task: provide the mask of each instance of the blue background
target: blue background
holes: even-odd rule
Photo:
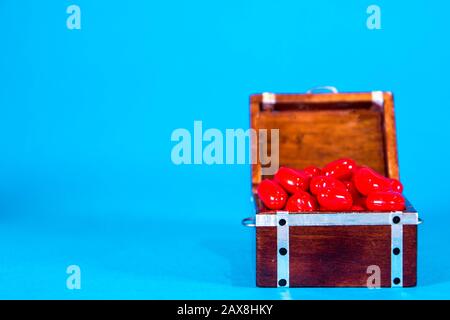
[[[450,298],[449,159],[448,139],[450,52],[448,15],[450,4],[443,1],[264,1],[260,0],[184,1],[33,1],[0,0],[0,298],[187,298],[285,299],[334,298],[380,299]],[[263,289],[255,287],[254,231],[240,226],[241,218],[251,215],[249,167],[244,165],[174,166],[170,159],[172,131],[177,128],[192,129],[194,120],[202,120],[204,128],[248,128],[248,95],[257,92],[303,92],[316,85],[335,85],[342,91],[392,90],[395,94],[400,165],[405,191],[426,222],[420,226],[419,263],[419,285],[410,289]],[[82,271],[82,290],[66,289],[66,266],[78,264]],[[367,7],[375,2],[382,9],[382,30],[366,29]],[[82,30],[68,30],[66,8],[71,4],[80,5],[82,14]]]

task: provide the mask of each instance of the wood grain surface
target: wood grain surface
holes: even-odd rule
[[[391,287],[391,226],[334,226],[312,227],[290,227],[290,287],[366,287],[369,276],[368,267],[374,265],[380,267],[381,287]],[[263,287],[277,287],[277,260],[276,227],[257,227],[257,247],[256,251],[257,267],[257,285]],[[407,287],[416,285],[417,259],[416,253],[417,243],[417,226],[409,225],[404,227],[403,285]]]
[[[262,95],[252,95],[250,101],[250,127],[256,130],[263,129],[279,129],[279,160],[280,166],[288,166],[300,169],[310,165],[322,166],[331,161],[343,157],[349,157],[355,159],[359,164],[369,166],[386,176],[398,178],[399,174],[393,98],[391,93],[383,93],[385,102],[383,107],[373,104],[371,93],[343,94],[330,94],[276,95],[276,104],[262,105]],[[252,179],[253,187],[260,183],[263,178],[259,161],[252,165]],[[257,150],[257,142],[252,140],[252,147]],[[272,146],[269,140],[267,148],[272,152]]]

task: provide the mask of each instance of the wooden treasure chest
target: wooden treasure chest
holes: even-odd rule
[[[244,225],[256,227],[256,284],[261,287],[406,287],[415,286],[417,281],[417,226],[420,222],[418,214],[407,200],[405,210],[390,212],[322,212],[300,213],[266,209],[255,192],[262,179],[272,176],[270,170],[264,170],[268,165],[258,159],[252,166],[252,189],[256,212],[255,217],[244,219]],[[268,93],[252,95],[250,99],[251,128],[256,132],[278,130],[278,165],[301,169],[310,165],[322,166],[335,159],[346,157],[352,158],[359,164],[368,166],[387,177],[399,179],[399,174],[393,97],[391,93],[378,91],[365,93],[336,93],[278,94]],[[269,153],[275,148],[269,138],[266,147]],[[251,144],[254,150],[262,145],[255,140],[255,135]]]

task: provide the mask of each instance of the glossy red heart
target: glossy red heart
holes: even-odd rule
[[[329,188],[346,190],[346,188],[343,182],[333,178],[324,176],[316,176],[311,179],[310,186],[310,192],[315,195],[319,194],[322,190]]]
[[[398,180],[394,179],[390,179],[383,176],[372,169],[367,167],[361,167],[354,173],[353,177],[353,181],[356,188],[361,194],[366,195],[372,192],[381,191],[387,191],[402,192],[403,188],[402,184]]]
[[[306,192],[302,191],[298,191],[298,192],[291,196],[288,200],[285,207],[285,210],[291,212],[307,212],[316,211],[318,210],[318,206],[317,201],[313,196]]]
[[[293,194],[299,191],[305,191],[309,189],[310,176],[306,173],[302,171],[289,168],[285,167],[281,167],[274,176],[274,180],[284,188],[288,193]]]
[[[347,190],[340,188],[325,188],[320,191],[317,195],[317,199],[321,207],[322,208],[331,211],[346,211],[351,209],[353,203],[351,194]]]
[[[273,180],[265,179],[259,185],[257,189],[258,195],[261,200],[266,207],[270,209],[277,210],[283,209],[284,206],[287,200],[287,195],[283,188]]]
[[[369,210],[374,211],[401,211],[405,209],[405,200],[403,196],[398,192],[386,191],[379,191],[377,192],[373,192],[368,195],[366,201],[366,205]]]
[[[304,167],[303,171],[309,174],[311,178],[317,176],[322,175],[322,170],[319,168],[315,166],[309,166],[305,168]]]
[[[324,166],[322,170],[322,174],[326,176],[335,178],[339,180],[351,180],[353,172],[357,166],[355,161],[349,158],[343,158],[331,162]]]

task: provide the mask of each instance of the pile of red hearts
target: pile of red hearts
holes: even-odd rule
[[[358,166],[354,160],[346,158],[333,161],[321,169],[317,167],[312,166],[299,170],[282,166],[275,175],[273,180],[267,179],[263,180],[258,187],[258,196],[267,208],[273,210],[283,210],[291,212],[334,211],[400,211],[405,209],[405,200],[402,195],[403,185],[397,180],[384,177],[369,167],[363,166]]]

